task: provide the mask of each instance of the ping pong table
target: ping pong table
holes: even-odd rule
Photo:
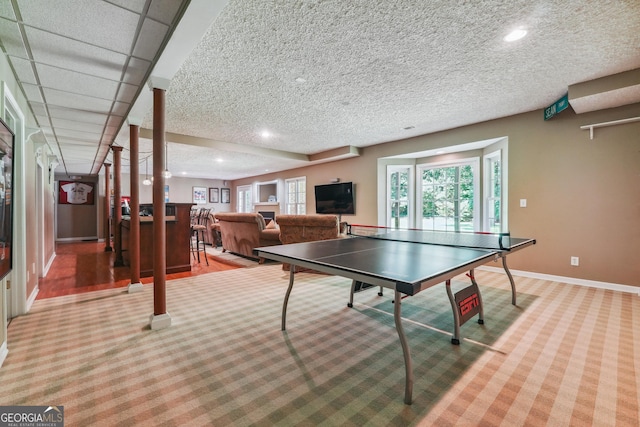
[[[394,321],[403,352],[405,367],[405,392],[404,401],[407,405],[412,403],[413,377],[412,361],[407,339],[402,326],[401,302],[404,297],[414,295],[444,281],[453,312],[454,322],[453,344],[459,344],[459,327],[477,314],[479,324],[484,322],[481,296],[474,274],[474,269],[491,261],[500,259],[511,284],[512,294],[512,304],[516,305],[516,290],[514,281],[506,262],[507,255],[536,243],[534,239],[512,237],[508,234],[460,233],[386,228],[382,227],[349,225],[348,237],[335,239],[256,248],[255,252],[261,257],[290,264],[289,284],[283,303],[281,323],[282,330],[286,330],[286,310],[293,286],[296,266],[351,279],[352,283],[348,306],[352,307],[354,293],[372,286],[394,290]],[[465,272],[472,282],[469,286],[454,294],[451,288],[451,279]]]

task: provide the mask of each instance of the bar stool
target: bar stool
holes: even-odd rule
[[[195,260],[194,250],[197,255],[198,264],[200,262],[200,251],[202,251],[207,265],[209,265],[206,253],[205,234],[209,217],[210,209],[206,209],[202,208],[198,213],[194,214],[192,209],[190,230],[191,236],[191,248],[192,254]],[[196,248],[193,247],[193,241],[194,237]],[[202,243],[202,248],[200,248],[200,243]]]

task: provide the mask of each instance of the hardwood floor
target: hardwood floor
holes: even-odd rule
[[[63,295],[67,295],[121,287],[127,287],[130,282],[130,272],[129,267],[113,267],[115,252],[104,252],[105,243],[91,242],[56,243],[56,256],[45,278],[39,278],[39,292],[36,299],[44,299]],[[168,274],[166,280],[194,276],[206,273],[235,269],[239,266],[221,262],[209,255],[209,266],[203,261],[199,263],[191,257],[191,272]],[[153,283],[153,277],[140,278],[143,284]]]

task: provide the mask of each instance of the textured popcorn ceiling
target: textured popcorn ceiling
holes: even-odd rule
[[[566,93],[570,85],[640,68],[640,1],[540,0],[479,0],[475,1],[425,0],[386,1],[380,0],[193,0],[152,74],[170,79],[166,102],[166,124],[169,165],[175,175],[230,179],[308,165],[310,156],[340,147],[339,153],[354,152],[353,147],[364,147],[535,110],[541,111]],[[16,18],[5,1],[0,4],[0,37],[36,116],[43,121],[49,143],[60,147],[62,158],[73,157],[78,169],[69,172],[86,173],[105,159],[104,146],[117,131],[116,143],[128,148],[127,114],[138,115],[144,130],[153,128],[147,89],[139,93],[140,79],[157,50],[162,31],[171,23],[172,1],[152,0],[147,10],[145,1],[67,0],[53,3],[19,0],[26,37],[33,42],[31,59],[16,39]],[[596,96],[584,101],[597,110],[640,100],[623,88],[608,94],[601,107]],[[510,44],[502,38],[517,26],[529,31],[526,38]],[[87,154],[67,150],[66,140],[57,135],[68,135],[69,148],[79,139],[88,145]],[[151,140],[141,139],[141,157],[151,154]],[[85,157],[88,169],[82,169],[80,157]],[[81,126],[73,126],[74,117],[81,118]],[[99,50],[105,42],[114,48]],[[123,171],[128,171],[126,150]],[[137,43],[131,40],[140,31]],[[53,37],[59,31],[65,38]]]
[[[640,67],[640,3],[612,1],[478,1],[468,2],[434,1],[294,1],[266,2],[231,0],[174,77],[167,93],[167,131],[227,142],[311,154],[347,145],[362,147],[548,107],[567,92],[568,85]],[[280,160],[242,157],[234,163],[244,169],[255,164],[254,172],[261,172],[263,166]],[[502,38],[514,27],[527,28],[527,38],[507,45]],[[267,129],[273,136],[265,139],[259,134]],[[149,114],[144,126],[151,127]]]

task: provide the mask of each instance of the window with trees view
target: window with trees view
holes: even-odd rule
[[[496,233],[501,232],[502,222],[502,217],[501,213],[502,205],[502,168],[500,156],[500,152],[498,151],[489,155],[485,156],[485,223],[484,230]]]
[[[388,174],[388,195],[387,208],[389,213],[387,226],[394,228],[410,228],[409,204],[410,178],[410,169],[406,166],[397,166],[395,167],[389,167]]]
[[[477,158],[467,161],[451,164],[442,164],[433,166],[425,165],[419,167],[421,206],[420,222],[418,227],[423,229],[445,231],[475,231],[477,222],[476,207],[476,202],[478,195],[478,175]]]
[[[482,153],[464,152],[470,150],[452,151],[448,156],[452,159],[441,161],[442,157],[437,154],[418,158],[415,152],[400,160],[401,164],[395,158],[386,165],[386,185],[384,197],[378,200],[378,209],[384,209],[384,218],[386,226],[394,228],[414,228],[430,230],[473,232],[479,231],[496,233],[508,231],[508,140],[504,138],[496,138],[491,140],[478,141],[484,145],[473,147]]]

